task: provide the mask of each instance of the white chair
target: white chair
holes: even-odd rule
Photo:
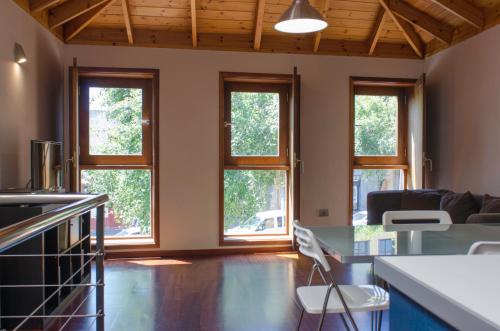
[[[447,211],[435,210],[412,210],[410,211],[386,211],[383,215],[383,225],[415,224],[428,224],[431,222],[424,222],[427,221],[438,221],[434,224],[452,224],[450,216]]]
[[[297,287],[297,295],[302,306],[300,317],[297,326],[297,330],[299,330],[303,318],[304,312],[311,314],[321,314],[318,330],[322,328],[326,313],[339,313],[347,330],[351,330],[343,314],[346,314],[353,329],[357,331],[359,330],[352,316],[352,312],[380,312],[380,321],[377,323],[380,330],[382,317],[381,312],[389,308],[389,294],[383,289],[374,285],[337,285],[331,272],[331,268],[312,231],[306,228],[302,227],[298,220],[294,220],[295,233],[299,247],[299,251],[304,255],[310,257],[314,260],[314,264],[308,278],[308,286]],[[317,270],[326,285],[320,286],[311,286],[313,275]]]
[[[468,255],[500,255],[500,242],[484,241],[479,241],[481,242],[476,242],[472,244],[468,252]]]

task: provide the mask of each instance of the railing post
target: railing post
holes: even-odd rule
[[[104,205],[97,206],[96,225],[96,251],[98,254],[96,257],[96,284],[97,282],[96,291],[96,314],[99,314],[96,321],[96,331],[104,331]]]

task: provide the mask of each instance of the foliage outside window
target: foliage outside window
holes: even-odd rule
[[[231,92],[231,152],[233,156],[277,156],[279,152],[279,93],[236,92]]]
[[[140,155],[142,152],[142,89],[134,88],[110,88],[90,87],[89,92],[89,144],[90,154],[95,155]]]
[[[392,156],[397,155],[398,111],[398,96],[383,96],[361,95],[355,95],[355,156]]]

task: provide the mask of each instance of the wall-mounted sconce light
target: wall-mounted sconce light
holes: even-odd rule
[[[14,53],[15,62],[21,64],[27,62],[27,59],[23,48],[20,44],[16,43],[15,42]]]

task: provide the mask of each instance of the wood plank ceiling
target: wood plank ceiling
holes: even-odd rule
[[[75,44],[126,45],[147,47],[186,48],[287,53],[306,53],[407,58],[421,58],[433,54],[495,25],[500,22],[500,0],[310,0],[311,4],[320,11],[329,24],[327,29],[315,34],[291,35],[278,32],[273,27],[292,0],[13,0],[65,42]]]

